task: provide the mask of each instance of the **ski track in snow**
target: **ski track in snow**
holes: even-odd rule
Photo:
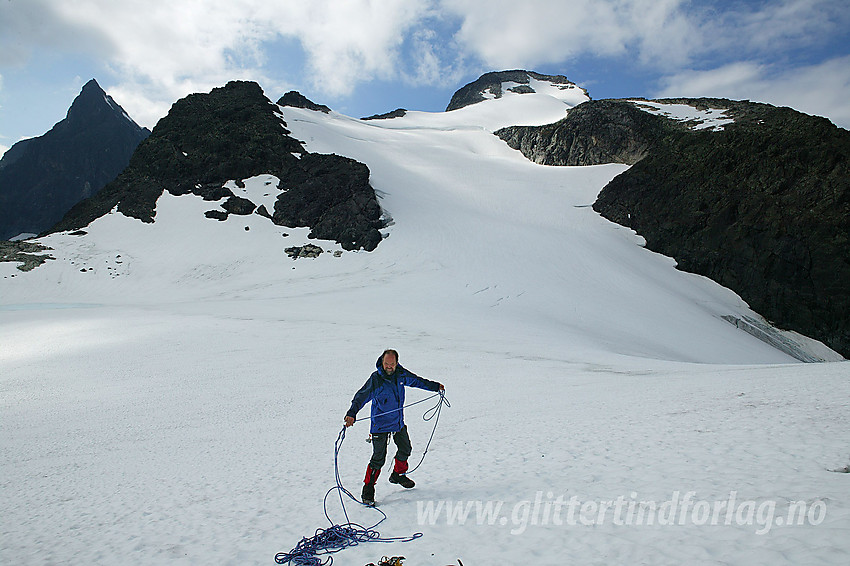
[[[604,221],[588,207],[602,186],[624,167],[554,168],[531,164],[488,132],[510,123],[547,123],[563,114],[564,102],[522,94],[443,114],[411,113],[400,119],[371,122],[289,108],[282,109],[288,126],[310,151],[334,152],[367,162],[382,205],[394,220],[378,250],[291,261],[282,248],[307,243],[307,230],[278,227],[257,215],[216,222],[202,215],[218,205],[192,197],[161,197],[154,226],[113,213],[91,224],[85,237],[56,234],[43,239],[56,259],[25,275],[0,263],[0,564],[260,565],[327,525],[321,499],[333,484],[333,445],[352,396],[368,376],[381,349],[396,346],[410,371],[445,383],[452,407],[443,410],[432,446],[409,492],[380,478],[376,496],[389,518],[377,528],[386,537],[425,533],[413,543],[363,544],[334,555],[335,565],[361,565],[402,554],[407,565],[488,564],[840,564],[850,561],[850,474],[831,472],[850,463],[846,423],[850,394],[846,363],[799,364],[718,318],[723,314],[753,315],[739,297],[705,279],[676,271],[671,260],[645,250],[635,233]],[[611,514],[594,524],[558,524],[541,513],[559,497],[587,503],[667,501],[693,491],[693,501],[752,501],[757,509],[777,508],[772,523],[695,524],[689,512],[683,524],[615,524]],[[370,451],[365,421],[349,430],[339,458],[343,483],[357,494]],[[493,521],[445,514],[421,521],[426,505],[502,505]],[[431,430],[422,404],[405,411],[417,463]],[[775,521],[797,500],[826,513],[804,524],[780,525]],[[269,200],[267,175],[246,182],[246,195]],[[377,512],[348,505],[352,520],[369,526],[379,519]],[[409,402],[431,394],[410,389]],[[316,242],[328,251],[342,249],[332,242]],[[332,518],[343,520],[331,497]]]

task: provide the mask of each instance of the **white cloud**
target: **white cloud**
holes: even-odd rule
[[[483,3],[472,0],[443,0],[442,6],[463,20],[456,37],[459,43],[482,59],[486,65],[496,68],[522,67],[530,63],[563,60],[585,50],[591,50],[609,55],[624,52],[626,40],[622,28],[617,25],[611,4],[604,2],[583,3],[569,1],[554,3],[541,0],[522,2],[499,0]],[[593,31],[586,25],[589,20],[594,20],[598,31]]]
[[[785,0],[753,5],[745,3],[699,4],[682,0],[459,0],[162,0],[31,0],[3,3],[0,21],[0,65],[21,67],[36,52],[85,54],[111,71],[106,88],[135,119],[150,128],[175,100],[192,92],[205,92],[232,79],[255,79],[275,96],[298,82],[336,99],[350,95],[360,83],[376,79],[443,86],[461,79],[469,69],[533,68],[547,64],[563,64],[583,56],[616,57],[671,77],[670,85],[698,77],[685,71],[709,60],[727,61],[730,51],[739,61],[758,54],[758,61],[812,42],[850,22],[850,12],[828,0]],[[300,47],[306,60],[292,64],[276,48],[289,42]],[[726,81],[747,68],[725,68]]]
[[[715,24],[710,28],[712,35],[719,36],[723,43],[723,47],[736,47],[743,50],[768,52],[781,51],[789,47],[800,48],[816,44],[824,39],[825,35],[841,30],[850,24],[850,16],[847,5],[833,0],[781,0],[752,6],[746,3],[733,4],[726,10],[713,18]]]
[[[837,125],[850,129],[850,56],[843,56],[814,65],[789,69],[776,70],[772,66],[746,62],[733,63],[708,71],[686,71],[665,78],[662,82],[662,88],[654,95],[658,97],[700,96],[742,99],[768,103],[780,106],[788,106],[803,112],[828,117]]]
[[[10,67],[20,67],[26,65],[35,51],[42,50],[54,53],[65,52],[89,52],[105,46],[106,42],[99,30],[86,26],[80,26],[63,18],[55,9],[60,3],[53,0],[27,0],[23,2],[4,2],[0,10],[0,65]]]
[[[331,96],[349,95],[358,83],[376,78],[390,79],[398,76],[399,49],[411,29],[429,12],[429,3],[413,0],[184,0],[177,2],[166,0],[32,0],[12,6],[11,16],[0,25],[2,64],[23,64],[34,51],[52,47],[86,53],[104,62],[119,80],[109,89],[134,117],[147,125],[163,114],[174,100],[192,92],[206,91],[233,79],[251,79],[286,86],[286,69],[278,69],[268,46],[282,38],[295,38],[305,51],[310,84]]]
[[[259,26],[242,18],[243,5],[235,0],[226,2],[193,0],[180,2],[80,0],[76,2],[57,2],[52,5],[53,12],[72,29],[81,29],[102,37],[102,41],[90,49],[95,57],[102,59],[118,79],[117,85],[109,85],[108,90],[141,124],[149,125],[164,114],[173,101],[190,93],[207,91],[230,80],[258,76],[257,45],[268,34]]]
[[[678,96],[697,96],[699,92],[704,96],[722,96],[717,93],[732,92],[741,93],[751,85],[759,83],[764,72],[764,68],[759,64],[751,62],[736,62],[716,69],[705,71],[688,70],[662,79],[662,89],[655,95],[660,97],[665,96],[671,97]]]
[[[700,37],[694,24],[682,9],[686,3],[680,0],[635,0],[628,2],[605,0],[590,2],[583,0],[528,0],[522,3],[511,0],[492,0],[488,2],[473,0],[442,0],[442,7],[463,20],[457,39],[469,50],[475,53],[487,64],[493,67],[526,67],[547,63],[558,63],[580,55],[613,56],[634,55],[645,61],[666,60],[680,65],[695,48],[694,43]]]
[[[407,51],[403,56],[407,58],[399,67],[399,75],[404,82],[410,85],[433,85],[441,87],[457,86],[467,72],[467,59],[463,51],[459,48],[454,40],[439,33],[431,27],[425,26],[412,32],[409,38]]]
[[[426,3],[409,0],[388,0],[381,2],[366,0],[328,0],[305,2],[298,0],[292,3],[297,10],[290,12],[285,20],[275,23],[277,34],[298,37],[307,55],[315,84],[323,91],[336,96],[350,93],[359,82],[373,78],[394,79],[400,64],[400,49],[405,37],[427,12]]]
[[[615,56],[643,65],[650,71],[660,70],[668,73],[702,64],[705,60],[753,57],[770,58],[821,43],[832,34],[840,33],[850,25],[850,9],[833,0],[787,0],[753,3],[709,2],[694,3],[683,0],[526,0],[520,3],[513,0],[441,0],[442,8],[461,20],[456,39],[467,51],[476,55],[490,68],[523,67],[563,62],[587,55],[603,58]]]

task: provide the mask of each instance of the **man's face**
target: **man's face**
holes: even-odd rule
[[[383,356],[383,363],[382,361],[383,368],[388,375],[392,375],[395,371],[397,366],[397,359],[392,353],[388,353]]]

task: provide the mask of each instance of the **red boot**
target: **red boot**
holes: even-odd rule
[[[366,474],[364,480],[364,485],[362,490],[361,499],[365,505],[374,506],[375,504],[374,498],[375,492],[375,483],[381,471],[380,467],[377,469],[367,466]]]

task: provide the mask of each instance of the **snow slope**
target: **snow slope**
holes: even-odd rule
[[[202,215],[216,205],[190,195],[159,199],[155,224],[144,224],[114,213],[93,222],[83,237],[57,233],[42,239],[56,259],[26,274],[0,263],[0,484],[2,499],[0,564],[266,564],[326,523],[321,500],[333,481],[333,445],[352,395],[368,376],[382,348],[397,347],[403,366],[445,384],[453,407],[444,410],[430,451],[410,492],[380,480],[376,495],[390,518],[378,527],[383,536],[425,535],[411,543],[363,544],[336,555],[335,564],[362,565],[388,555],[405,555],[407,565],[544,564],[832,564],[846,562],[850,553],[850,475],[831,471],[848,465],[846,421],[849,395],[847,363],[800,364],[719,318],[755,316],[737,295],[701,277],[675,271],[673,261],[643,249],[640,237],[599,217],[590,207],[600,189],[624,167],[553,168],[532,164],[489,133],[503,125],[548,123],[563,116],[565,102],[543,94],[506,96],[447,113],[412,112],[399,119],[368,121],[283,107],[287,127],[312,151],[338,153],[366,162],[390,223],[377,250],[291,261],[282,249],[307,243],[307,230],[277,227],[258,215],[217,222]],[[350,430],[340,456],[344,484],[357,492],[369,454],[365,422]],[[419,405],[406,411],[417,462],[430,430]],[[246,193],[258,201],[273,198],[274,178],[262,176],[246,181]],[[669,510],[675,501],[681,521],[647,520],[653,505]],[[354,518],[367,526],[378,520],[376,512],[348,507]],[[313,241],[328,251],[342,250],[337,244]],[[475,515],[488,504],[495,516]],[[717,517],[702,521],[706,505]],[[411,391],[411,402],[429,394]]]

